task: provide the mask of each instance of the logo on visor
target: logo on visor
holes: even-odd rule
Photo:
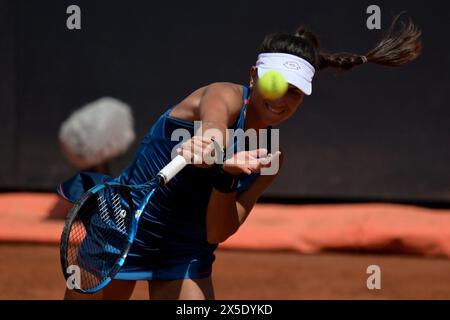
[[[302,69],[301,68],[301,67],[297,62],[293,61],[288,61],[284,63],[284,66],[289,69],[298,70]]]

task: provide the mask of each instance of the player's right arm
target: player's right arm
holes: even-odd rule
[[[226,148],[228,140],[227,137],[227,128],[232,125],[239,115],[242,104],[242,91],[238,85],[230,83],[213,83],[206,87],[203,91],[193,116],[194,119],[201,121],[201,125],[194,134],[194,136],[183,144],[179,150],[186,158],[199,167],[210,167],[212,164],[194,162],[194,153],[197,158],[206,159],[211,152],[212,147],[211,142],[213,140],[219,144],[222,149]]]
[[[232,125],[235,120],[239,115],[242,104],[242,100],[241,99],[242,93],[237,85],[226,83],[215,83],[208,86],[204,92],[201,98],[198,109],[198,115],[202,123],[201,129],[202,137],[209,142],[213,139],[223,148],[227,146],[227,128]],[[195,135],[199,135],[198,131]]]

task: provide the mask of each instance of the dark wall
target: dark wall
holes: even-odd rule
[[[274,31],[293,31],[300,23],[309,26],[320,35],[323,47],[331,51],[349,51],[364,53],[382,36],[383,31],[371,31],[365,28],[367,1],[266,1],[161,1],[53,1],[0,1],[0,143],[2,154],[0,161],[0,188],[48,190],[75,171],[63,160],[57,141],[57,132],[62,121],[83,104],[106,95],[118,98],[133,106],[139,140],[159,114],[198,87],[216,81],[247,83],[249,68],[255,61],[257,48],[266,33]],[[424,31],[424,53],[416,62],[403,68],[393,69],[367,65],[348,73],[329,71],[316,75],[313,96],[307,98],[298,113],[280,128],[281,142],[287,160],[280,176],[267,195],[275,197],[311,198],[419,200],[426,201],[450,201],[450,133],[448,101],[450,97],[450,44],[448,40],[450,13],[444,1],[376,1],[382,10],[384,32],[394,14],[405,10]],[[66,28],[66,7],[72,4],[80,5],[82,12],[82,31],[71,31]],[[114,172],[119,173],[132,156],[132,151],[114,163]]]
[[[0,187],[16,184],[16,174],[18,170],[16,165],[17,151],[17,138],[16,121],[18,108],[16,104],[16,49],[16,30],[15,26],[16,12],[15,7],[12,2],[0,1],[0,156]]]

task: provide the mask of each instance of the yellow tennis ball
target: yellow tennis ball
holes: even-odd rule
[[[288,84],[283,75],[279,72],[274,70],[270,70],[265,73],[258,81],[258,86],[259,90],[263,96],[267,99],[274,100],[279,98],[283,96],[286,92],[288,88]]]

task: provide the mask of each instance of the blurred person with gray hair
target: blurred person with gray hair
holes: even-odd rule
[[[108,162],[117,157],[125,153],[135,138],[134,126],[134,122],[131,109],[128,105],[116,99],[109,97],[103,97],[86,105],[72,113],[69,118],[62,123],[59,133],[59,139],[63,153],[68,161],[80,171],[91,171],[109,174],[110,172]]]

